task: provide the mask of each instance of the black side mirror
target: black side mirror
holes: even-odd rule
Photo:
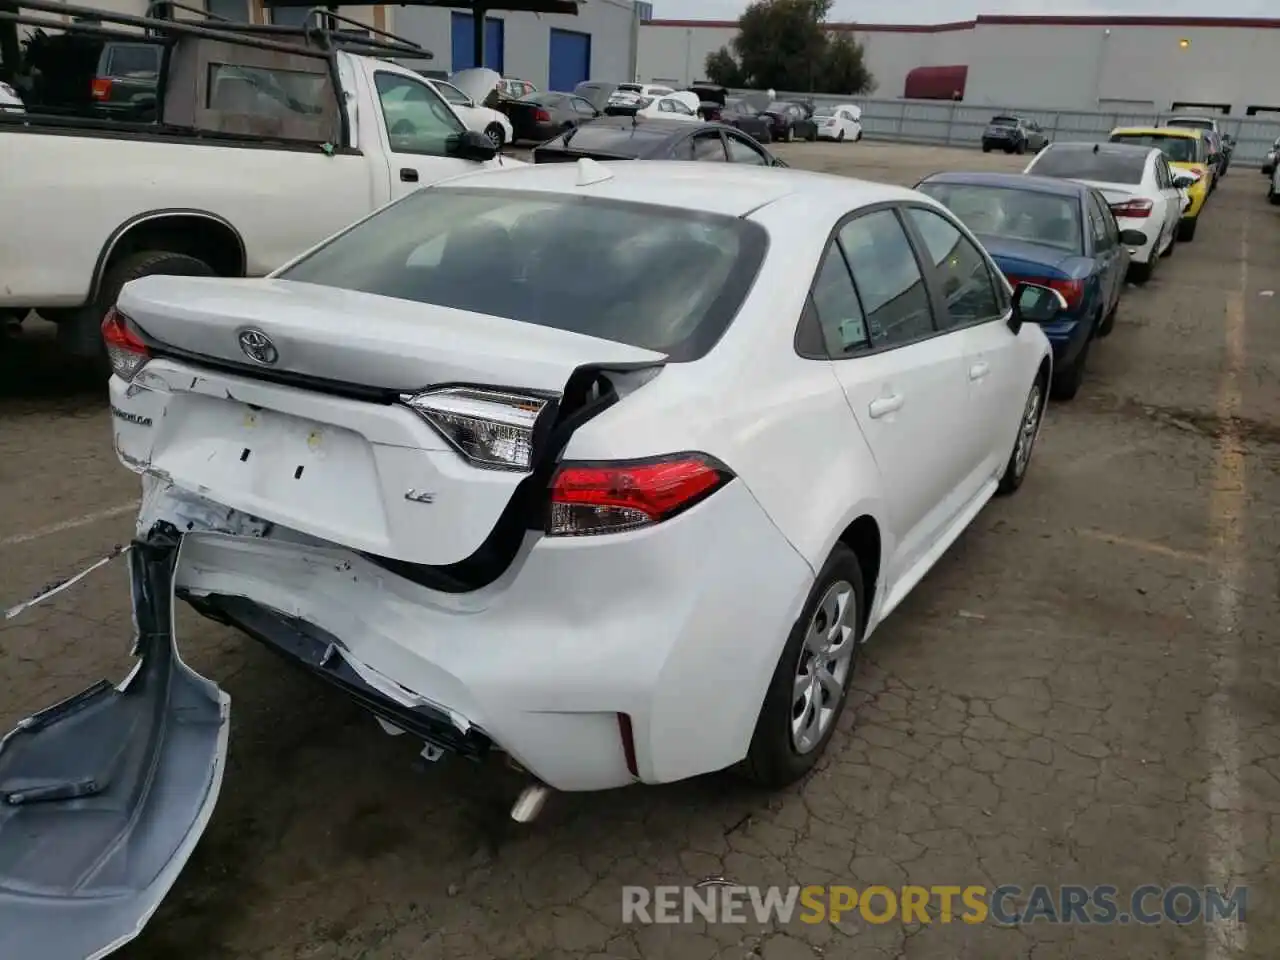
[[[1128,247],[1138,247],[1143,245],[1147,239],[1145,234],[1137,230],[1127,229],[1120,232],[1119,239],[1121,244]]]
[[[483,162],[493,159],[498,151],[497,146],[486,136],[478,131],[467,130],[461,133],[449,136],[446,141],[446,154],[457,158],[479,162]]]
[[[1019,282],[1015,287],[1012,300],[1012,311],[1010,327],[1015,333],[1019,331],[1023,323],[1044,324],[1051,322],[1069,306],[1062,294],[1057,291],[1045,286],[1023,282]]]

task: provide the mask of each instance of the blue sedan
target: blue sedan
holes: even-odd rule
[[[1052,392],[1057,399],[1071,399],[1079,391],[1093,339],[1110,334],[1129,263],[1131,238],[1121,231],[1101,192],[1080,182],[1021,174],[951,172],[934,174],[915,187],[948,207],[971,229],[1013,285],[1022,280],[1053,288],[1062,294],[1068,306],[1052,321],[1042,326],[1055,351],[1055,373]]]

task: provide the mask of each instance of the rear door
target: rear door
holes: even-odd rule
[[[466,127],[439,94],[422,80],[387,70],[374,69],[372,78],[383,121],[381,134],[390,176],[391,198],[396,199],[424,185],[481,168],[478,163],[449,156],[447,150],[448,139],[464,132]]]
[[[1098,276],[1102,306],[1100,319],[1106,315],[1117,301],[1123,277],[1120,262],[1120,250],[1118,242],[1118,226],[1112,231],[1108,230],[1107,222],[1115,223],[1105,199],[1097,190],[1090,189],[1086,198],[1087,217],[1093,245],[1094,257],[1098,265]]]
[[[895,543],[885,565],[889,583],[897,580],[925,555],[967,500],[964,485],[974,455],[965,340],[959,329],[940,328],[935,322],[934,307],[924,273],[896,206],[888,205],[852,215],[840,228],[822,269],[838,275],[844,264],[853,278],[857,299],[838,311],[825,307],[822,297],[815,294],[815,306],[847,400],[879,467],[894,523]]]
[[[1181,215],[1182,193],[1173,183],[1171,171],[1166,158],[1161,153],[1154,157],[1156,184],[1161,197],[1162,233],[1155,251],[1161,251],[1176,229]]]

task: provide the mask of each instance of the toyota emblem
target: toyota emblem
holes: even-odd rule
[[[263,365],[274,365],[279,358],[278,350],[269,337],[258,329],[249,328],[239,332],[238,341],[242,351],[250,360]]]

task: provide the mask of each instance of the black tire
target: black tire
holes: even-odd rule
[[[845,138],[845,134],[843,129],[841,129],[838,134],[836,138],[837,142],[843,142]]]
[[[807,134],[805,139],[809,142],[815,142],[817,139],[817,133],[816,128],[808,134]]]
[[[1267,197],[1270,204],[1275,205],[1280,205],[1280,193],[1275,190],[1274,181],[1269,188]]]
[[[860,142],[863,138],[863,131],[859,130],[854,139],[854,142]]]
[[[203,261],[184,254],[155,250],[140,252],[123,257],[107,269],[96,297],[57,326],[58,345],[72,356],[89,361],[100,371],[108,374],[110,369],[101,333],[101,326],[106,314],[115,304],[124,285],[130,281],[147,275],[214,276],[216,271]]]
[[[1045,389],[1045,374],[1039,373],[1030,389],[1018,427],[1018,433],[1004,472],[999,481],[996,495],[1010,495],[1019,489],[1026,475],[1042,421],[1047,401],[1047,393]],[[1028,437],[1026,431],[1029,415],[1034,415],[1035,421]],[[1026,446],[1025,457],[1020,457],[1024,442]],[[1032,414],[1032,405],[1033,397],[1035,402],[1034,414]]]
[[[1181,220],[1178,229],[1178,240],[1181,242],[1190,242],[1194,240],[1195,235],[1198,222],[1198,215],[1195,217]]]
[[[1153,255],[1147,263],[1130,263],[1127,280],[1139,286],[1147,284],[1154,272],[1155,264],[1157,258]],[[1105,329],[1100,329],[1100,334],[1105,335]],[[1104,328],[1108,327],[1104,322]]]
[[[1010,144],[1004,147],[1004,151],[1007,155],[1011,155],[1015,153],[1016,147]]]
[[[739,765],[738,772],[751,781],[769,787],[778,788],[796,782],[809,773],[826,749],[837,726],[857,667],[866,612],[862,572],[856,555],[846,544],[838,543],[818,574],[800,616],[788,636],[762,705],[747,756]],[[803,753],[796,751],[791,733],[795,681],[805,650],[805,641],[822,601],[830,589],[841,582],[851,585],[856,627],[847,642],[854,644],[849,665],[833,715],[825,731],[812,748]]]
[[[983,153],[987,153],[991,152],[992,148],[990,144],[984,141],[981,148]]]
[[[1019,141],[1016,146],[1015,149],[1016,154],[1020,155],[1024,155],[1027,150],[1027,145],[1026,141]]]
[[[501,125],[497,123],[491,123],[485,129],[484,133],[494,144],[496,148],[500,149],[504,146],[505,140],[505,134]]]
[[[1064,401],[1072,400],[1078,393],[1083,382],[1089,353],[1093,342],[1092,330],[1090,335],[1071,364],[1055,373],[1050,392],[1053,399]]]

